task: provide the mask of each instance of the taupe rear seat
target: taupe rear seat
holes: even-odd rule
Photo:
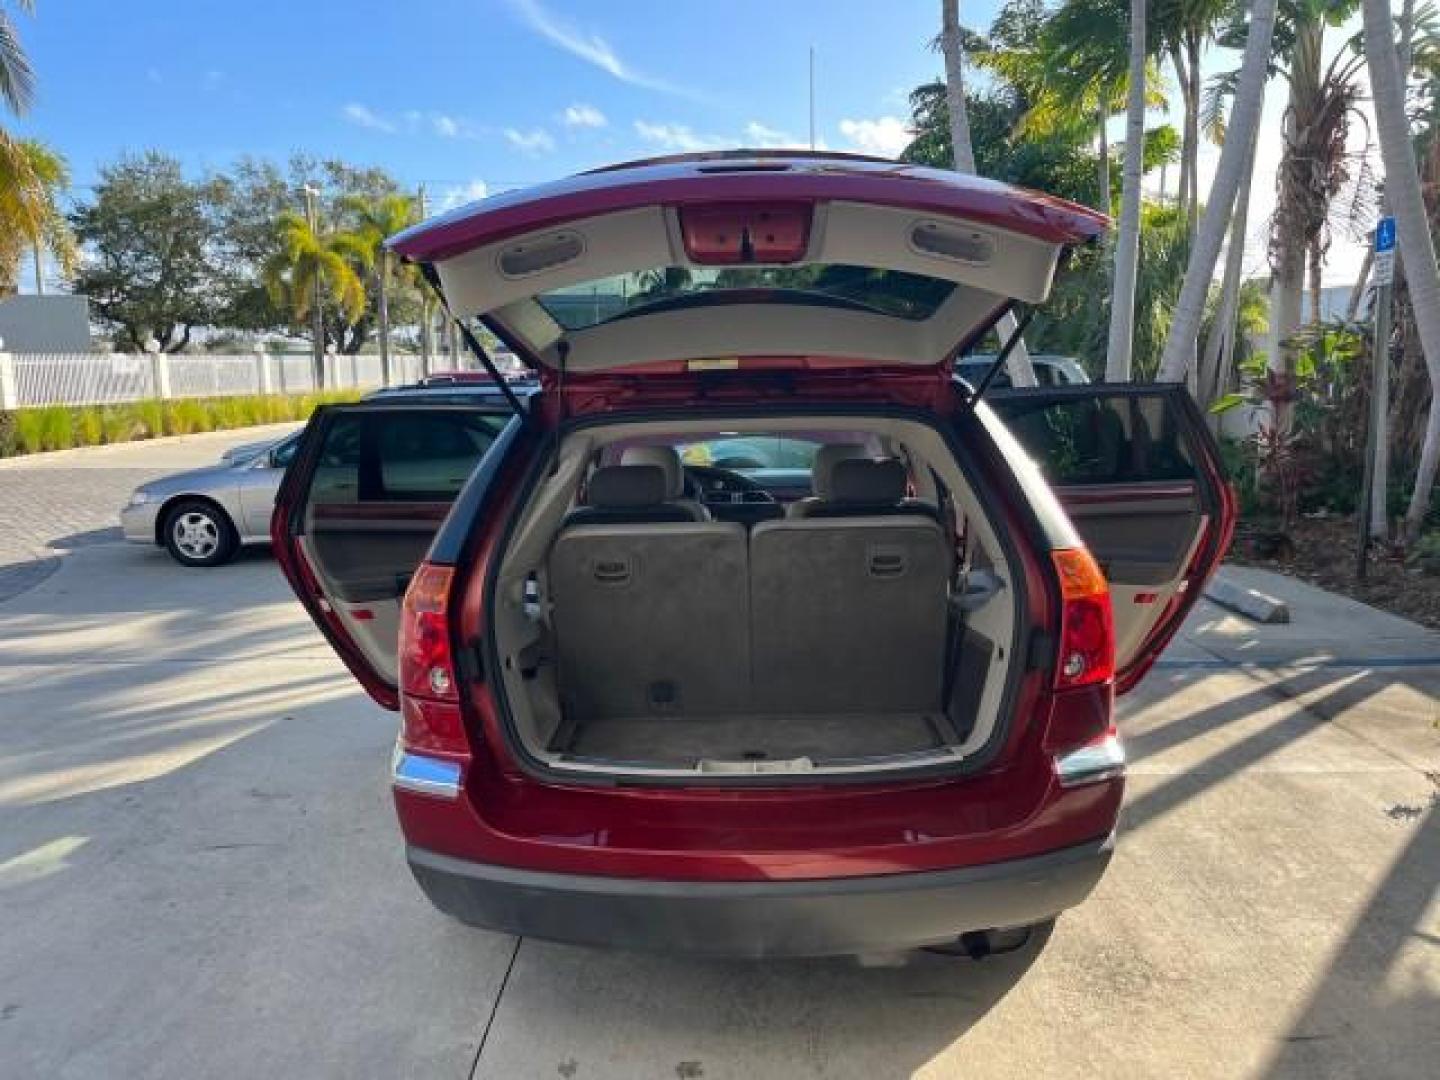
[[[904,500],[904,473],[891,463],[846,460],[835,469],[834,489],[824,503],[824,515],[761,523],[752,531],[750,548],[752,691],[756,709],[787,712],[940,711],[952,556],[944,531],[934,518]],[[844,514],[852,502],[855,516]]]
[[[547,572],[561,684],[567,709],[575,719],[735,713],[748,704],[749,647],[748,554],[744,527],[733,523],[633,519],[644,514],[641,504],[660,502],[639,497],[659,482],[650,466],[623,466],[606,469],[605,484],[592,484],[591,493],[617,505],[593,505],[599,519],[606,510],[624,511],[624,520],[613,523],[565,525],[551,548]]]

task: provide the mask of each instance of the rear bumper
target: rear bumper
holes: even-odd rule
[[[817,956],[888,952],[947,942],[968,931],[1021,926],[1046,920],[1085,900],[1103,873],[1113,852],[1114,837],[1025,859],[948,870],[820,880],[752,882],[679,882],[547,873],[463,861],[411,846],[406,854],[417,882],[438,909],[466,923],[502,932],[571,943],[711,956],[750,957]]]

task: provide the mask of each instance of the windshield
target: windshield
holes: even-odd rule
[[[565,330],[579,330],[648,310],[731,302],[764,303],[823,304],[867,310],[907,320],[927,320],[954,290],[954,282],[904,272],[837,264],[814,264],[799,266],[667,267],[606,277],[540,294],[535,299]]]

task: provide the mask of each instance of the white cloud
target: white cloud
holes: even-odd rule
[[[445,138],[457,138],[461,132],[461,124],[452,117],[442,114],[437,114],[432,119],[433,130],[438,135]]]
[[[601,128],[607,126],[608,120],[599,109],[592,105],[584,103],[576,103],[566,108],[562,118],[566,126],[584,128]]]
[[[906,120],[891,114],[872,119],[842,119],[839,124],[840,133],[856,148],[866,153],[889,158],[897,157],[914,138]]]
[[[638,71],[620,58],[606,41],[597,34],[583,30],[547,11],[538,0],[510,0],[511,6],[531,29],[554,45],[626,83],[662,92],[690,96],[687,91]]]
[[[485,198],[488,193],[488,185],[482,179],[474,179],[467,184],[450,186],[444,189],[440,202],[440,209],[444,211]]]
[[[345,105],[341,113],[346,120],[361,127],[389,134],[393,134],[397,129],[394,123],[362,104],[353,102]]]
[[[225,76],[224,72],[218,69],[209,69],[204,74],[202,80],[202,89],[208,92],[214,91],[218,89],[224,80]]]
[[[661,149],[680,152],[694,152],[714,149],[733,144],[731,140],[696,134],[688,125],[635,120],[634,129],[641,139]]]
[[[763,149],[786,148],[800,148],[806,145],[805,142],[786,132],[768,126],[758,121],[751,120],[745,127],[743,143],[746,147]]]
[[[512,128],[505,128],[504,133],[505,138],[516,148],[527,154],[549,153],[555,149],[555,142],[553,138],[545,129],[536,127],[527,131],[522,131]]]

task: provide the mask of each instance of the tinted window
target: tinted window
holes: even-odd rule
[[[1181,425],[1164,398],[1136,395],[1103,396],[1097,393],[1057,400],[1031,400],[1022,391],[1011,397],[993,400],[992,406],[1036,461],[1049,482],[1056,485],[1073,485],[1194,479],[1195,471]]]
[[[338,418],[328,430],[311,486],[310,502],[452,501],[504,426],[508,416],[455,413],[400,413],[392,414],[352,414]]]

